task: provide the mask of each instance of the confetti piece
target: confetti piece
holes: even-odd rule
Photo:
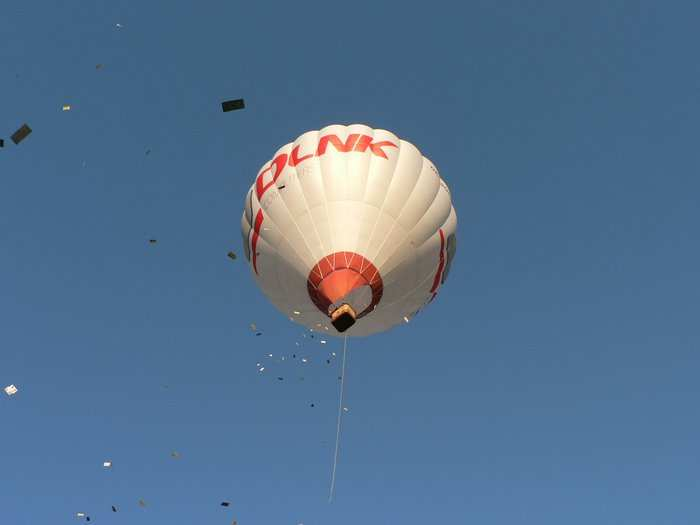
[[[229,100],[221,103],[223,112],[227,112],[237,110],[244,109],[245,104],[243,99],[237,99],[233,100]]]
[[[11,384],[12,385],[9,385],[4,388],[5,393],[9,396],[15,395],[18,391],[17,387],[15,385]]]
[[[16,145],[23,141],[32,131],[32,130],[27,124],[23,124],[17,131],[10,136],[12,140]]]

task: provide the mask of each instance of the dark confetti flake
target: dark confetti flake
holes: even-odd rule
[[[26,138],[33,130],[26,124],[24,124],[16,131],[11,136],[12,141],[16,144],[18,144]]]
[[[222,102],[222,108],[223,112],[227,112],[237,110],[243,109],[245,106],[243,99],[233,99],[235,100],[230,100]]]

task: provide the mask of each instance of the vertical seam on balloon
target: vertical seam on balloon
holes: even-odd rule
[[[392,306],[403,301],[408,297],[412,295],[419,289],[432,279],[433,272],[432,269],[420,281],[415,287],[408,292],[402,295],[394,301],[387,303],[380,303],[377,307],[376,311],[386,310]]]
[[[269,213],[265,213],[265,218],[269,223],[277,229],[281,237],[283,237],[287,243],[292,249],[300,260],[304,263],[304,258],[297,249],[295,245],[291,243],[287,237],[272,218]],[[292,222],[299,233],[311,257],[313,264],[314,255],[296,222],[285,202],[284,205],[288,215],[292,218]],[[255,198],[259,208],[259,212],[265,212],[262,204],[256,194]],[[261,231],[258,234],[268,245],[273,246],[273,242],[272,244]],[[257,257],[254,250],[252,255],[255,256],[254,263],[254,268],[257,275]],[[273,184],[276,192],[276,185]],[[276,248],[275,252],[279,254]]]
[[[307,200],[303,188],[301,184],[301,179],[299,176],[299,172],[296,165],[292,166],[294,170],[295,175],[297,179],[297,184],[299,185],[301,194],[307,211],[315,232],[322,252],[318,257],[312,253],[313,262],[314,264],[318,261],[319,257],[323,257],[328,251],[324,245],[317,228]],[[295,143],[292,143],[292,150],[294,149]],[[317,139],[318,141],[318,134]],[[286,199],[285,204],[286,206]]]
[[[308,243],[306,239],[295,218],[288,207],[283,197],[282,202],[286,211],[292,222],[296,228],[307,250],[310,255],[311,260],[311,264],[315,264],[316,257]],[[287,237],[283,234],[281,229],[277,228],[281,236],[285,238],[285,239],[290,246],[293,246]],[[272,186],[277,193],[280,194],[276,184],[272,184]],[[299,257],[303,261],[304,259],[300,255],[296,248],[295,251]],[[313,221],[313,217],[309,216],[312,223]],[[272,245],[273,244],[265,240],[268,244]],[[286,145],[288,146],[292,146],[292,143]],[[286,166],[282,168],[284,170]],[[269,212],[267,215],[270,216]],[[291,147],[290,152],[291,154]],[[261,207],[262,210],[262,204]]]
[[[334,252],[337,251],[335,246],[336,242],[335,233],[333,225],[333,221],[329,212],[323,171],[321,168],[321,163],[318,157],[314,156],[310,160],[316,163],[318,168],[318,172],[321,182],[321,187],[323,198],[322,198],[328,221],[329,229],[331,237],[331,243],[330,252]],[[322,130],[318,130],[316,133],[316,142],[318,145],[319,138]],[[324,256],[330,265],[330,261]]]
[[[426,275],[412,290],[396,299],[390,303],[385,303],[381,305],[381,308],[385,309],[404,300],[406,298],[414,293],[432,279],[435,279],[432,268]],[[389,275],[394,271],[390,272],[384,276],[385,282],[389,286],[393,285],[395,281],[387,282]],[[423,305],[433,300],[436,294],[429,293],[433,295],[426,300],[428,301],[423,301]],[[446,225],[446,220],[439,229],[441,230]],[[431,234],[431,237],[424,242],[427,242],[433,237]]]
[[[371,262],[371,258],[368,250],[371,243],[376,232],[376,228],[382,216],[383,210],[385,206],[396,171],[401,153],[402,149],[401,148],[403,141],[399,138],[397,149],[397,159],[392,169],[388,186],[383,198],[379,213],[375,222],[375,224],[369,237],[367,243],[363,256]]]
[[[277,281],[277,285],[274,289],[281,289],[284,291],[282,295],[278,295],[272,292],[269,287],[265,292],[265,293],[271,300],[274,304],[276,304],[281,310],[283,305],[286,312],[290,302],[284,299],[293,295],[289,293],[289,289],[285,284],[285,280],[282,279],[280,269],[283,265],[278,263],[271,266],[272,273],[275,277]],[[279,259],[283,259],[280,255],[278,248],[278,246],[274,246],[261,236],[262,239],[265,244],[270,247],[270,251]],[[288,245],[290,243],[285,240]],[[266,280],[268,274],[266,272]]]
[[[307,250],[311,256],[312,265],[315,258],[315,256],[306,239],[295,218],[288,209],[285,203],[285,208],[291,220],[298,232],[305,245]],[[290,246],[293,244],[284,236]],[[303,262],[303,257],[302,260]]]
[[[397,280],[389,278],[403,265],[399,264],[385,273],[384,276],[384,281],[389,285],[393,285]],[[426,239],[418,245],[414,247],[416,252],[420,251],[424,245],[430,242],[435,235],[435,232]],[[449,220],[451,213],[449,213],[447,218],[443,221],[438,229],[446,230],[446,226]],[[434,275],[432,268],[428,274]],[[451,211],[453,208],[451,205],[450,207]]]
[[[338,206],[341,202],[344,205],[347,199],[348,175],[348,163],[349,165],[348,159],[352,150],[351,148],[349,152],[345,152],[341,155],[344,165],[344,174],[342,177],[342,187],[343,191],[342,194],[342,198],[338,202]],[[344,145],[348,144],[348,126],[344,126],[342,137]],[[344,250],[348,248],[347,246],[337,246],[335,251]],[[334,157],[337,157],[338,153],[336,150]],[[345,211],[344,209],[341,211]]]
[[[300,261],[305,264],[304,258],[296,248],[282,232],[275,222],[271,219],[269,213],[265,217],[265,221],[277,230],[286,243],[291,249]],[[266,243],[266,244],[274,248],[275,253],[279,254],[279,250],[274,246],[275,245],[260,232],[259,237],[262,238]],[[262,207],[260,207],[260,211],[264,211]]]
[[[398,282],[398,279],[392,277],[398,272],[402,265],[398,265],[389,271],[384,275],[384,281],[387,287],[392,286]],[[428,258],[433,258],[432,249],[430,249],[428,253],[424,254],[416,263],[420,266],[420,262]],[[435,234],[433,234],[416,248],[416,251],[421,250],[425,244],[429,243],[434,238]],[[430,278],[434,280],[434,266],[431,266],[426,275]],[[420,280],[419,288],[428,279]],[[440,228],[444,228],[446,223],[445,221]]]
[[[368,158],[369,158],[369,162],[367,163],[367,167],[362,194],[362,201],[363,205],[366,201],[367,190],[374,156],[370,154]],[[367,207],[364,208],[362,218],[358,224],[358,228],[362,228],[365,221],[364,220],[367,214]],[[353,253],[359,252],[359,238],[360,232],[359,230],[356,242],[356,246],[352,247],[353,249]],[[374,134],[375,130],[373,128],[369,128],[369,134],[373,143],[374,139]],[[354,254],[351,258],[350,263],[352,263],[354,256]]]
[[[399,218],[410,201],[421,177],[426,160],[424,156],[418,152],[421,156],[421,164],[418,175],[408,196],[404,201],[400,209],[392,227],[380,245],[373,260],[376,262],[386,242],[393,233],[399,223]],[[400,246],[401,247],[410,233],[410,229],[394,250],[393,255]]]
[[[288,207],[284,197],[282,197],[282,203],[288,215],[291,219],[305,245],[307,250],[311,257],[310,256],[312,263],[316,258],[316,257],[308,243],[295,218]],[[281,236],[284,237],[288,244],[292,247],[292,244],[287,237],[283,234],[282,230],[278,227]],[[277,193],[277,194],[281,196],[276,184],[272,184],[272,186]],[[273,244],[266,240],[271,246]],[[298,256],[299,252],[295,250]],[[303,261],[302,257],[299,258]],[[270,216],[269,212],[267,215]]]
[[[377,216],[368,237],[364,248],[360,254],[364,256],[368,256],[368,251],[370,243],[379,220],[381,216],[382,207],[373,205],[371,206],[377,210]],[[370,155],[370,160],[369,162],[367,184],[365,188],[364,200],[367,201],[367,193],[369,189],[369,179],[375,161],[374,156]],[[397,164],[400,153],[400,139],[399,141],[399,145],[397,149]],[[371,137],[373,142],[375,138],[375,131],[373,128]],[[360,271],[363,271],[364,261],[361,261],[360,267]],[[385,194],[384,198],[386,198]]]
[[[429,205],[426,209],[424,213],[423,217],[426,217],[430,216],[430,211],[439,197],[442,189],[441,185],[438,185],[438,189]],[[439,228],[444,226],[449,218],[452,209],[452,205],[450,205],[450,211],[448,211],[447,216],[443,220],[438,223],[440,224]],[[435,233],[431,233],[427,238],[421,240],[420,244],[415,245],[414,248],[416,250],[431,238]],[[407,237],[411,236],[420,223],[420,219],[408,232]],[[390,256],[387,260],[389,260],[396,253],[396,249]],[[397,250],[402,246],[400,244]]]
[[[392,253],[388,255],[383,264],[390,260],[404,245],[406,239],[410,239],[415,229],[420,223],[421,218],[429,216],[429,211],[433,206],[439,195],[441,188],[439,175],[435,174],[434,175],[437,179],[437,187],[431,201],[430,201],[423,214],[407,232],[406,236],[402,242],[398,244]],[[432,233],[427,239],[423,240],[420,245],[413,245],[414,252],[423,244],[432,237]],[[416,184],[408,200],[413,196],[418,184]],[[423,167],[425,167],[426,157],[423,157]],[[434,173],[431,170],[430,173]],[[378,259],[376,262],[379,263]]]
[[[358,226],[357,236],[355,238],[355,242],[354,246],[350,246],[353,254],[350,258],[350,265],[359,249],[360,235],[360,230],[365,221],[364,220],[367,215],[367,207],[362,212],[362,218],[357,222]],[[367,186],[369,183],[369,176],[372,165],[372,159],[373,155],[370,155],[365,174],[364,175],[364,183],[361,189],[361,200],[357,201],[350,201],[353,202],[359,202],[364,204],[367,191]],[[368,126],[363,126],[362,134],[368,133],[374,142],[374,130]]]

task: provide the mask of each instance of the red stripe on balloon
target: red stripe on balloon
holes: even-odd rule
[[[445,249],[445,239],[443,230],[439,228],[440,239],[441,243],[440,247],[439,262],[438,268],[434,279],[432,287],[430,291],[433,295],[431,298],[431,301],[435,296],[440,283],[441,276],[444,268],[445,262],[444,247]]]
[[[264,219],[264,217],[262,209],[259,209],[256,216],[254,228],[252,238],[251,244],[252,254],[253,267],[256,274],[258,274],[257,265],[257,245],[260,234],[260,230]]]

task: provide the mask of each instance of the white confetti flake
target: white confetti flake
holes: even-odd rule
[[[112,466],[112,462],[110,461],[104,461],[103,463],[103,467],[106,468],[111,468]]]
[[[71,110],[71,106],[66,104],[62,106],[62,111],[69,111]]]
[[[325,344],[328,342],[325,340],[321,340],[320,342],[321,344]]]
[[[6,386],[4,389],[5,393],[9,396],[11,396],[17,393],[18,391],[17,387],[14,385],[13,384]]]

